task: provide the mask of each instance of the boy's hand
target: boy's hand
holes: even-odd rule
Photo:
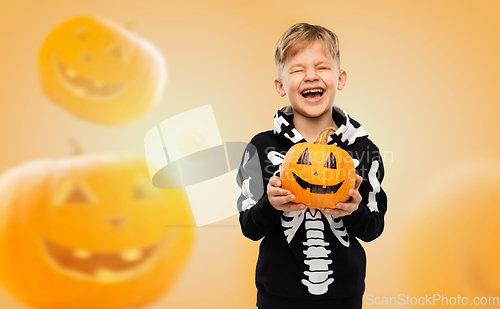
[[[336,203],[336,209],[330,209],[320,208],[326,214],[338,217],[341,217],[352,214],[356,209],[357,211],[360,201],[361,203],[362,198],[358,190],[363,180],[362,176],[357,175],[354,189],[351,189],[349,192],[350,198],[346,202],[342,203]]]
[[[297,211],[302,210],[307,207],[303,204],[291,203],[296,198],[290,191],[282,189],[281,186],[281,181],[278,176],[271,177],[267,186],[267,192],[268,198],[272,206],[276,209],[282,211]]]

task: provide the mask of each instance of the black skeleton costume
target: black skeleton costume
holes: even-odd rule
[[[286,153],[294,144],[306,141],[295,128],[293,122],[293,111],[290,105],[282,108],[274,116],[274,129],[256,135],[245,149],[236,180],[242,191],[237,203],[242,231],[245,236],[255,241],[263,238],[260,247],[256,273],[256,283],[258,291],[257,304],[258,308],[331,308],[331,300],[363,294],[366,263],[365,251],[357,239],[367,242],[376,238],[382,233],[384,226],[384,215],[387,209],[387,197],[381,186],[384,170],[378,148],[372,143],[359,123],[352,119],[341,109],[334,105],[332,117],[338,128],[330,137],[328,144],[333,144],[346,150],[352,157],[356,167],[356,173],[364,178],[359,190],[362,199],[357,210],[350,215],[342,217],[327,215],[318,210],[308,208],[301,211],[283,212],[275,209],[268,200],[266,190],[270,178],[274,175],[279,175],[280,165]]]

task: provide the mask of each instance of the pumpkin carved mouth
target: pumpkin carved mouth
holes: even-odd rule
[[[120,93],[124,89],[124,85],[120,84],[109,84],[87,78],[80,75],[68,66],[62,63],[54,53],[53,59],[55,70],[59,78],[66,88],[67,88],[76,95],[98,100],[109,100]]]
[[[94,281],[103,282],[107,283],[125,280],[135,276],[150,264],[154,260],[153,258],[160,244],[151,245],[141,248],[124,250],[117,252],[102,252],[82,250],[58,245],[53,242],[38,236],[38,241],[51,265],[68,275]]]
[[[305,191],[308,187],[311,193],[321,194],[325,194],[336,193],[341,186],[344,182],[343,180],[339,183],[335,185],[328,186],[324,186],[311,184],[304,180],[294,173],[292,173],[296,181]]]

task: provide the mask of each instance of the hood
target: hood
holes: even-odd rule
[[[341,147],[345,147],[354,144],[358,138],[366,137],[368,136],[360,124],[356,121],[348,116],[340,107],[333,105],[332,114],[332,118],[338,128],[328,139],[328,144],[332,144]],[[306,142],[306,141],[296,129],[293,123],[293,109],[289,104],[288,106],[284,106],[277,111],[274,117],[274,126],[273,130],[274,134],[281,135],[292,141],[293,143]]]

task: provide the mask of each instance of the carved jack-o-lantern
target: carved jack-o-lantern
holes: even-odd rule
[[[398,234],[398,241],[394,247],[398,249],[399,267],[397,271],[414,295],[432,294],[438,292],[434,307],[447,308],[451,305],[464,305],[481,304],[493,308],[499,305],[498,293],[500,289],[500,227],[498,223],[500,219],[500,197],[498,193],[500,189],[500,167],[496,161],[471,162],[467,157],[455,169],[446,171],[446,176],[434,175],[435,190],[415,190],[414,196],[422,197],[413,201],[413,209],[422,208],[418,213],[412,213],[403,218],[404,226]]]
[[[143,307],[163,296],[177,279],[191,251],[193,240],[193,229],[189,227],[193,222],[185,192],[180,190],[163,190],[155,188],[150,182],[145,159],[113,156],[80,156],[56,161],[42,161],[30,163],[7,172],[0,180],[0,281],[17,298],[31,307],[42,309],[64,308],[81,309],[106,309]]]
[[[290,148],[283,161],[281,168],[281,172],[282,188],[289,190],[296,196],[295,203],[302,203],[312,208],[335,208],[338,202],[345,202],[349,197],[348,191],[354,187],[355,183],[356,173],[352,159],[348,153],[339,147],[332,145],[327,145],[328,136],[335,131],[333,128],[326,128],[318,137],[316,143],[299,143]]]
[[[77,116],[93,122],[111,125],[127,123],[144,115],[156,104],[162,92],[166,78],[166,71],[163,57],[155,47],[143,39],[138,37],[115,23],[94,17],[79,17],[67,21],[56,27],[44,42],[39,55],[39,76],[44,93],[55,103]]]

